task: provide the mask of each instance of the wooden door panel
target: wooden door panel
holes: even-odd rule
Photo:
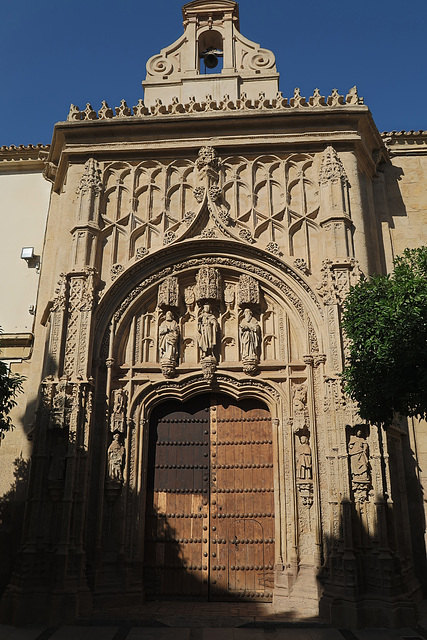
[[[206,533],[203,529],[207,520],[209,488],[209,408],[199,398],[184,404],[174,402],[166,403],[154,412],[150,421],[145,550],[144,557],[144,581],[148,597],[198,598],[207,599],[208,591],[208,568],[205,554],[208,547]]]
[[[211,523],[216,532],[211,541],[211,593],[214,599],[236,599],[270,601],[272,597],[272,584],[274,560],[274,502],[271,421],[267,409],[260,403],[251,399],[237,404],[222,395],[215,400],[211,417]]]
[[[153,413],[150,423],[144,581],[148,597],[193,599],[270,601],[272,596],[274,553],[274,506],[271,422],[266,406],[252,399],[237,404],[226,396],[205,396],[195,398],[184,404],[177,402],[166,403]]]

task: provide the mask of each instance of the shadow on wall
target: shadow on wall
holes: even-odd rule
[[[260,536],[255,534],[256,517],[250,518],[249,529],[236,530],[236,520],[229,518],[214,559],[208,530],[199,514],[200,494],[177,495],[175,513],[156,507],[150,489],[147,498],[122,482],[122,469],[127,460],[118,445],[118,457],[110,463],[118,471],[100,485],[100,478],[107,473],[107,456],[97,455],[90,470],[94,481],[90,504],[103,503],[103,514],[96,527],[100,537],[90,542],[89,512],[80,522],[73,517],[68,532],[77,533],[76,525],[86,528],[84,550],[69,546],[66,557],[58,544],[60,527],[69,504],[63,497],[69,469],[67,456],[74,446],[63,429],[53,428],[48,433],[48,456],[43,459],[46,509],[42,529],[44,537],[30,551],[27,547],[21,570],[10,580],[23,522],[23,495],[30,465],[22,459],[15,460],[15,485],[0,499],[1,585],[2,589],[9,583],[19,588],[5,594],[3,613],[7,622],[13,617],[16,597],[27,618],[12,621],[60,623],[87,616],[134,619],[144,615],[143,603],[145,595],[152,600],[217,601],[254,602],[254,616],[261,612],[262,594],[272,591],[271,577],[273,572],[253,550],[261,549]],[[413,550],[416,554],[416,574],[421,577],[425,561],[425,549],[418,531],[423,525],[422,495],[408,439],[396,430],[386,437],[390,464],[381,471],[385,476],[390,471],[390,477],[384,483],[388,488],[388,495],[375,497],[365,481],[366,497],[330,506],[338,510],[337,529],[322,536],[322,566],[302,566],[291,576],[291,567],[274,567],[276,581],[285,583],[280,613],[272,613],[269,619],[310,620],[308,601],[318,604],[322,617],[341,627],[382,626],[410,626],[415,621],[413,600],[419,598],[419,585],[414,575]],[[90,605],[84,612],[72,599],[79,590]],[[60,576],[61,582],[56,591],[52,584],[52,576]],[[409,512],[406,505],[405,486],[410,493]],[[29,606],[43,592],[39,606]],[[185,508],[189,502],[197,520]],[[300,509],[311,510],[312,506],[300,505]],[[31,580],[25,570],[31,566]],[[96,442],[93,451],[101,451]],[[87,451],[79,452],[86,459]]]
[[[0,558],[0,594],[3,592],[10,580],[19,546],[23,527],[26,495],[30,464],[30,460],[26,460],[22,458],[17,458],[14,462],[14,472],[13,470],[14,481],[8,492],[0,497],[0,547],[1,551]]]

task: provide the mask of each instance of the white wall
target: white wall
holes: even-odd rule
[[[33,317],[29,312],[30,305],[35,305],[39,276],[36,269],[28,267],[26,261],[20,258],[22,246],[33,246],[37,255],[42,255],[45,226],[51,186],[43,177],[40,171],[28,173],[14,173],[0,174],[0,325],[4,333],[27,333],[32,331]]]

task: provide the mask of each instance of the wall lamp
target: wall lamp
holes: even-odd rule
[[[34,253],[34,247],[23,247],[21,250],[21,259],[25,260],[27,264],[28,268],[35,268],[37,273],[38,273],[40,266],[40,256]]]

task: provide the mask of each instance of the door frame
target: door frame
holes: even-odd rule
[[[212,383],[207,382],[201,374],[191,374],[179,381],[166,381],[142,387],[136,391],[131,400],[130,411],[132,428],[132,437],[136,439],[132,443],[135,453],[133,462],[128,455],[128,477],[135,486],[136,492],[139,496],[135,519],[139,524],[137,539],[142,541],[139,549],[135,549],[135,559],[142,567],[144,562],[145,521],[149,439],[149,425],[151,413],[155,407],[167,400],[186,401],[197,395],[217,393],[227,395],[237,402],[249,398],[256,398],[265,404],[271,416],[272,434],[275,528],[275,576],[273,594],[276,586],[276,579],[290,562],[286,535],[287,527],[286,508],[284,450],[290,445],[293,449],[293,437],[285,445],[284,438],[284,426],[287,415],[288,398],[282,388],[274,382],[269,381],[249,379],[242,376],[233,376],[221,373],[216,375]]]

